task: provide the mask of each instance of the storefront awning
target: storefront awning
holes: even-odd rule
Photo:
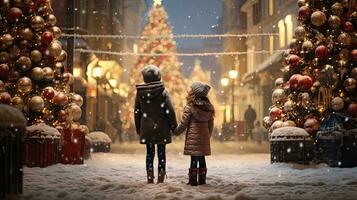
[[[248,73],[245,74],[242,79],[243,83],[245,84],[252,81],[257,78],[258,74],[266,71],[273,72],[281,69],[283,60],[284,58],[285,51],[280,51],[272,55],[260,65],[257,67],[255,71]]]
[[[270,70],[276,70],[281,68],[282,67],[282,63],[284,58],[284,51],[280,51],[276,53],[275,53],[266,60],[260,65],[257,68],[256,72],[259,73]]]

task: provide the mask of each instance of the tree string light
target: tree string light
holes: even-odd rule
[[[127,56],[171,56],[175,54],[178,56],[188,56],[186,57],[193,56],[202,56],[200,57],[207,56],[224,56],[228,55],[232,56],[237,55],[245,55],[249,53],[256,54],[267,54],[271,53],[271,51],[265,50],[250,52],[244,51],[246,52],[214,52],[194,53],[145,53],[125,52],[121,52],[107,51],[97,50],[79,49],[75,49],[76,52],[85,53],[105,54],[108,55]],[[283,52],[287,50],[285,49],[281,49],[283,50],[276,50],[272,52]]]
[[[242,34],[188,34],[168,35],[147,36],[123,35],[106,35],[86,34],[62,34],[63,37],[67,37],[67,38],[71,37],[78,38],[84,38],[105,39],[152,39],[173,38],[200,38],[204,39],[211,38],[245,38],[252,37],[273,36],[277,36],[280,34],[276,33],[246,33]]]

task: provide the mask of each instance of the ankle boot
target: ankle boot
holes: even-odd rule
[[[189,171],[189,180],[188,184],[192,186],[197,186],[198,184],[197,175],[198,177],[198,169],[196,168],[190,168]]]
[[[198,184],[201,185],[206,184],[206,180],[207,168],[199,168],[199,173]]]
[[[154,172],[152,171],[147,171],[147,180],[148,184],[154,183],[154,177],[155,179],[154,175]]]
[[[158,174],[158,179],[157,183],[163,183],[166,175],[166,172],[164,171],[159,171]]]

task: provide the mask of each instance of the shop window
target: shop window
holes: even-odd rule
[[[285,27],[284,20],[280,20],[278,23],[279,35],[279,47],[284,47],[285,45]]]

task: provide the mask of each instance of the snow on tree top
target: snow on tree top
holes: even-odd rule
[[[270,141],[279,141],[296,140],[307,140],[311,139],[310,136],[306,130],[302,128],[294,127],[280,127],[282,128],[275,129],[272,133],[270,137]]]
[[[88,136],[94,144],[95,143],[112,143],[112,141],[108,135],[106,133],[98,131],[94,131],[96,132],[91,132]]]
[[[56,128],[49,126],[44,123],[42,123],[33,125],[27,127],[27,135],[30,137],[54,137],[58,138],[62,135],[61,134]]]
[[[26,127],[27,122],[24,116],[21,111],[11,106],[9,106],[4,104],[0,104],[0,128],[22,127]]]

